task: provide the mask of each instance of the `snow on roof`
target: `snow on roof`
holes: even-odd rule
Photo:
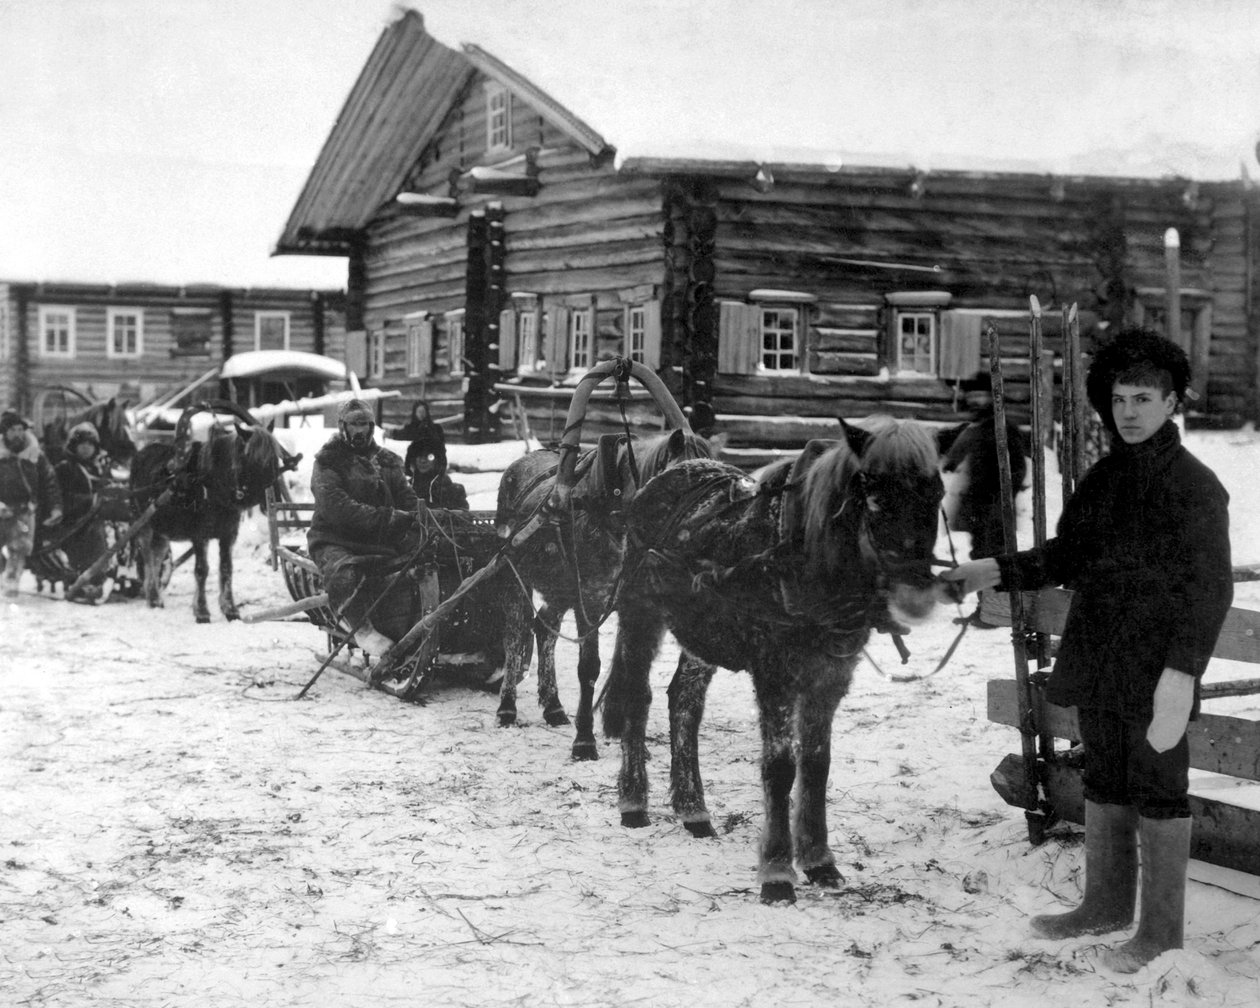
[[[227,358],[222,367],[219,378],[237,378],[254,377],[265,373],[281,371],[295,372],[319,376],[329,380],[345,380],[347,376],[347,365],[343,362],[324,356],[302,351],[276,350],[259,350],[239,353]]]

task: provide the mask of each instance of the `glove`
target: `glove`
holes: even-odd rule
[[[0,501],[0,519],[6,519],[13,516],[13,510],[6,504]]]
[[[48,518],[43,523],[45,527],[55,527],[61,523],[63,515],[61,509],[53,509],[50,513]]]
[[[1156,687],[1153,700],[1153,716],[1146,735],[1147,742],[1158,753],[1166,752],[1176,746],[1185,733],[1193,704],[1195,680],[1192,676],[1171,668],[1165,668]]]
[[[996,560],[992,558],[984,558],[960,564],[954,568],[943,571],[937,578],[946,583],[946,588],[952,595],[956,593],[958,602],[967,594],[996,586],[1001,582],[1001,572]]]

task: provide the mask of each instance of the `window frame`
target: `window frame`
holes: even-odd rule
[[[571,307],[569,312],[567,340],[568,350],[569,372],[585,372],[593,366],[595,359],[594,309],[590,306],[584,307]],[[579,337],[585,336],[581,349],[579,345]],[[583,352],[580,358],[579,349]],[[584,334],[579,331],[585,329]]]
[[[923,307],[903,307],[894,309],[893,331],[894,341],[893,349],[894,353],[893,370],[899,373],[911,372],[916,376],[936,378],[939,367],[940,345],[940,315],[938,309]],[[928,361],[926,370],[916,366],[908,367],[904,362],[902,342],[904,321],[910,319],[924,319],[929,323],[928,342]],[[916,338],[922,334],[913,333]]]
[[[462,376],[466,373],[463,362],[466,336],[465,323],[466,310],[462,308],[445,312],[443,316],[447,348],[449,376]],[[458,341],[453,337],[458,332]]]
[[[627,305],[624,339],[624,349],[626,357],[632,361],[646,364],[647,338],[647,317],[648,307],[646,302]]]
[[[488,82],[485,91],[486,133],[486,149],[489,154],[512,149],[512,93],[508,88],[496,82]]]
[[[142,308],[119,307],[108,307],[107,311],[106,332],[106,355],[108,359],[136,359],[144,355],[144,312]],[[118,319],[133,316],[135,320],[135,349],[131,351],[119,350],[116,342]]]
[[[39,357],[50,359],[72,359],[76,356],[77,342],[77,316],[75,307],[70,305],[40,305],[38,311],[39,339]],[[66,315],[65,334],[66,349],[49,349],[48,338],[49,317],[62,314]]]
[[[254,347],[256,351],[264,349],[261,342],[262,338],[263,321],[267,320],[282,319],[284,326],[284,345],[280,348],[265,348],[287,351],[291,350],[291,312],[286,310],[259,310],[254,312]]]
[[[758,300],[753,303],[758,313],[758,326],[760,337],[760,346],[757,352],[757,373],[769,375],[804,374],[801,331],[801,312],[799,304]],[[792,317],[790,354],[793,362],[790,367],[778,366],[774,367],[767,365],[767,359],[773,356],[780,358],[787,356],[781,345],[777,348],[772,348],[767,345],[768,330],[767,325],[767,313],[790,313]],[[778,327],[775,331],[781,334],[787,330]]]
[[[424,378],[432,374],[432,356],[433,352],[432,321],[427,312],[419,312],[404,316],[405,336],[405,374],[407,378]],[[425,329],[428,325],[428,337],[427,341],[429,360],[423,360],[426,339]]]

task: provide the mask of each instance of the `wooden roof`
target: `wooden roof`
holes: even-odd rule
[[[420,15],[410,10],[384,30],[351,91],[321,151],[276,246],[275,253],[347,255],[355,234],[365,227],[379,206],[394,196],[412,164],[437,131],[447,111],[477,70],[462,54],[439,43],[425,31]]]

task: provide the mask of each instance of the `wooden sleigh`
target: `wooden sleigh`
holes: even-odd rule
[[[667,426],[691,432],[686,418],[660,378],[643,364],[623,358],[596,363],[574,389],[559,450],[559,465],[545,506],[503,537],[496,532],[496,512],[427,510],[421,514],[427,541],[433,548],[415,565],[421,577],[417,618],[410,630],[382,655],[370,671],[342,662],[335,667],[402,699],[415,699],[424,676],[434,667],[479,664],[488,671],[498,661],[503,636],[495,605],[495,592],[520,588],[508,583],[512,553],[546,525],[557,522],[571,507],[583,421],[590,396],[601,383],[614,379],[619,397],[627,394],[630,377],[644,386],[662,412]],[[315,564],[293,540],[309,526],[314,504],[267,497],[272,568],[281,569],[293,603],[251,616],[247,622],[290,617],[301,613],[327,633],[330,664],[340,649],[354,646],[351,632],[331,609]],[[314,683],[318,671],[299,696]]]
[[[1083,825],[1084,803],[1079,750],[1073,749],[1080,735],[1075,708],[1059,707],[1045,700],[1044,685],[1055,643],[1064,628],[1072,592],[1056,588],[1021,594],[986,592],[980,608],[984,621],[1011,627],[1015,659],[1015,677],[987,682],[987,719],[1019,729],[1023,749],[1004,758],[990,776],[996,791],[1008,804],[1025,810],[1030,842],[1040,844],[1048,827],[1060,819]],[[1260,877],[1260,720],[1212,712],[1222,698],[1260,694],[1260,678],[1205,683],[1201,688],[1202,714],[1188,726],[1191,771],[1192,855],[1199,861]],[[1082,474],[1081,451],[1085,398],[1075,308],[1064,311],[1063,439],[1065,443],[1064,500],[1070,495]],[[1039,374],[1042,356],[1039,303],[1030,298],[1030,360],[1033,364],[1033,525],[1037,545],[1045,541],[1045,478],[1043,453],[1049,401],[1047,376]],[[1235,607],[1230,610],[1213,652],[1213,658],[1260,665],[1260,612]],[[995,331],[989,332],[998,422],[1000,463],[1004,462],[1001,364]],[[1013,513],[1007,516],[1007,549],[1014,543]],[[1010,471],[1004,473],[1003,499],[1010,500]],[[1248,579],[1246,570],[1236,572],[1236,580]]]

